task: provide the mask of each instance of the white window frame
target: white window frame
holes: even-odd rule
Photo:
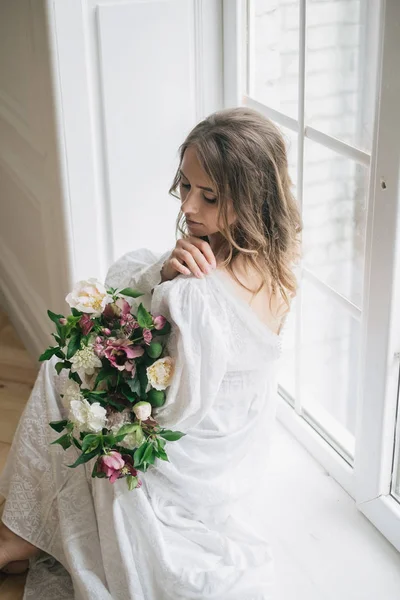
[[[357,423],[353,467],[339,452],[320,435],[314,425],[300,415],[300,390],[296,391],[295,405],[291,406],[284,398],[284,390],[279,387],[279,396],[277,418],[349,494],[355,501],[357,507],[399,551],[400,549],[400,504],[391,493],[394,464],[394,447],[397,412],[399,408],[398,395],[400,344],[400,202],[400,122],[398,114],[400,105],[400,81],[398,32],[400,24],[400,2],[396,0],[383,0],[371,3],[379,23],[378,32],[377,79],[368,81],[377,90],[373,141],[371,153],[362,151],[304,124],[306,0],[300,0],[299,71],[299,107],[298,118],[294,119],[244,94],[244,83],[247,71],[244,58],[248,38],[246,12],[250,10],[246,0],[223,0],[224,102],[224,106],[251,106],[281,125],[298,133],[298,171],[297,175],[298,203],[302,207],[303,158],[304,138],[311,139],[370,168],[366,237],[363,307],[362,311],[342,296],[341,301],[352,316],[359,320],[361,327],[360,370],[360,383],[357,401]],[[301,265],[296,318],[296,336],[301,336],[301,278],[309,278],[337,298],[337,294]],[[296,369],[299,369],[299,356],[296,360]]]

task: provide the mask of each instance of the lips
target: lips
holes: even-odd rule
[[[186,219],[187,223],[190,224],[202,224],[197,222],[196,222],[189,219]]]

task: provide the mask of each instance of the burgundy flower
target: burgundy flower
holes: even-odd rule
[[[131,341],[127,339],[120,339],[112,340],[108,339],[106,342],[106,348],[104,352],[104,355],[114,367],[121,371],[126,370],[132,370],[130,358],[132,359],[143,355],[144,349],[139,345],[132,345]]]
[[[123,298],[118,298],[115,302],[107,304],[102,314],[108,320],[112,320],[116,318],[120,318],[121,316],[129,314],[131,308],[128,302]]]
[[[120,477],[122,468],[125,466],[125,462],[120,453],[115,451],[111,451],[105,455],[104,455],[99,458],[97,463],[98,471],[105,473],[108,479],[109,477],[110,483],[114,483],[116,479]]]
[[[131,456],[127,454],[121,454],[116,451],[111,451],[100,457],[97,462],[97,467],[99,472],[104,472],[109,479],[110,483],[114,483],[119,478],[128,475],[137,476],[137,471],[133,465],[133,460]],[[141,487],[142,483],[139,479],[138,481],[137,488]]]
[[[87,313],[84,313],[80,319],[79,324],[85,336],[91,331],[94,326],[94,322]]]

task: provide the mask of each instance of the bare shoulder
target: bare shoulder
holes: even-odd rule
[[[283,319],[288,311],[288,305],[278,287],[273,294],[270,280],[262,286],[258,293],[254,294],[251,290],[256,291],[263,282],[259,273],[254,267],[246,266],[237,262],[234,268],[234,272],[239,282],[234,277],[226,268],[218,267],[218,269],[224,272],[229,278],[238,296],[242,298],[254,311],[260,319],[263,322],[274,332],[279,333]]]

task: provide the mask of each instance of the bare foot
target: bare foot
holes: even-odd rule
[[[4,569],[4,566],[12,562],[20,561],[24,561],[39,554],[41,550],[23,538],[19,536],[7,527],[4,523],[0,523],[0,569]],[[13,568],[18,568],[15,564]]]
[[[23,573],[29,569],[29,560],[19,560],[17,561],[12,561],[6,564],[0,571],[7,574],[19,574]]]

